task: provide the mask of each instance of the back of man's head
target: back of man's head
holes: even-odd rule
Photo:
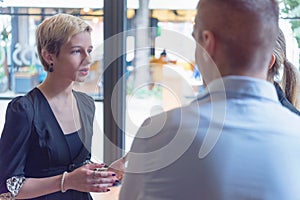
[[[231,67],[244,68],[258,68],[253,70],[259,70],[259,68],[266,67],[271,57],[273,48],[278,34],[278,28],[279,9],[276,0],[200,0],[198,7],[198,14],[196,18],[196,23],[198,34],[200,36],[202,31],[207,30],[211,31],[216,39],[219,50],[224,57],[221,59],[227,59],[225,65],[230,65]],[[265,65],[263,66],[254,66],[256,65]]]

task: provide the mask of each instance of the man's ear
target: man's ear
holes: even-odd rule
[[[214,57],[216,42],[214,35],[211,31],[207,30],[204,30],[202,33],[202,45],[203,47],[211,57]]]
[[[276,60],[276,58],[274,54],[272,54],[271,58],[268,69],[270,70],[273,66]]]

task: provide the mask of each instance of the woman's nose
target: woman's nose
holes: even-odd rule
[[[86,56],[85,60],[86,64],[91,64],[92,62],[92,58],[91,54],[87,53],[86,52]]]

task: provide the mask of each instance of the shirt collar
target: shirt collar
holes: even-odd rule
[[[245,76],[227,76],[214,80],[208,84],[205,93],[200,96],[207,96],[208,92],[211,95],[215,93],[226,93],[226,95],[231,94],[238,94],[238,96],[251,96],[259,98],[264,98],[279,102],[275,88],[273,84],[268,82],[268,81],[256,78]]]

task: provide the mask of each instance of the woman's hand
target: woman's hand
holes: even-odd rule
[[[66,190],[70,189],[85,192],[105,192],[110,191],[109,188],[119,181],[117,180],[115,172],[109,171],[99,171],[99,169],[104,167],[105,165],[106,164],[101,164],[94,163],[90,164],[87,164],[67,174],[66,174],[63,188]]]
[[[119,181],[121,181],[123,178],[125,168],[126,156],[128,155],[125,155],[125,156],[117,160],[112,163],[111,164],[108,168],[108,171],[111,171],[116,173],[116,176]]]

